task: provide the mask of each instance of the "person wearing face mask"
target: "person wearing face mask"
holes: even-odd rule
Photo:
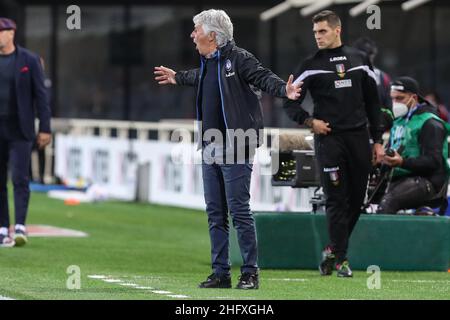
[[[335,268],[338,277],[353,277],[347,256],[350,237],[358,221],[366,193],[368,178],[372,165],[370,160],[380,158],[383,152],[382,141],[383,128],[381,124],[381,105],[378,93],[375,73],[367,56],[357,49],[341,44],[341,20],[334,11],[324,10],[313,17],[313,33],[319,50],[312,56],[303,61],[295,74],[295,83],[302,82],[302,96],[297,100],[285,101],[284,108],[290,118],[299,124],[307,125],[314,132],[315,150],[321,173],[321,180],[326,199],[326,212],[328,232],[330,241],[321,254],[323,258],[319,266],[320,275],[330,276]],[[312,115],[302,109],[302,103],[307,90],[311,95],[314,106]],[[370,138],[374,142],[371,149]]]
[[[390,135],[388,148],[394,151],[393,156],[383,155],[382,163],[393,168],[391,182],[380,202],[377,212],[393,214],[402,209],[413,209],[423,206],[440,192],[447,182],[450,170],[447,160],[448,156],[448,145],[447,140],[450,127],[438,117],[436,108],[423,98],[419,93],[419,84],[415,79],[408,77],[399,77],[391,84],[391,96],[393,103],[393,112],[395,119]]]

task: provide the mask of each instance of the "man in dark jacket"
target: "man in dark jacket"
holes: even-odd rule
[[[393,113],[396,118],[390,134],[389,148],[396,151],[393,156],[384,155],[383,163],[393,168],[391,183],[381,201],[377,212],[394,214],[401,209],[415,209],[426,204],[443,190],[445,202],[447,198],[447,186],[450,169],[447,161],[448,157],[448,124],[438,117],[436,108],[420,96],[418,83],[415,79],[408,77],[398,77],[391,86],[391,95],[393,103]]]
[[[205,10],[193,18],[195,28],[191,36],[201,57],[201,65],[199,69],[176,72],[163,66],[155,68],[156,79],[161,84],[172,84],[197,86],[197,119],[203,123],[199,132],[203,149],[202,166],[204,191],[211,243],[211,256],[213,273],[198,286],[202,288],[231,288],[229,256],[229,241],[228,210],[236,227],[243,263],[237,289],[257,289],[259,285],[257,259],[257,245],[255,227],[249,204],[253,154],[256,147],[260,145],[261,131],[263,127],[263,119],[258,95],[260,89],[274,96],[296,99],[300,96],[300,84],[292,85],[292,74],[287,84],[268,69],[264,68],[252,54],[245,50],[236,46],[233,41],[233,26],[229,17],[223,10]]]
[[[327,10],[313,16],[313,30],[319,51],[313,56],[304,61],[295,75],[296,79],[294,83],[303,81],[303,95],[298,101],[286,101],[284,106],[287,113],[296,123],[308,125],[315,134],[315,148],[321,169],[321,178],[326,199],[326,210],[328,230],[330,243],[323,252],[323,260],[319,267],[321,275],[331,275],[335,266],[339,277],[352,277],[352,273],[346,256],[350,237],[362,211],[361,207],[365,197],[369,172],[371,168],[371,153],[369,138],[374,142],[373,150],[374,158],[380,157],[382,153],[382,136],[383,130],[380,126],[380,105],[374,73],[368,58],[356,49],[343,45],[341,41],[341,21],[335,13]],[[314,104],[313,114],[310,115],[300,107],[307,90],[311,93]],[[370,138],[367,128],[369,123]]]
[[[51,115],[46,92],[43,72],[39,57],[35,54],[14,44],[14,39],[16,28],[15,22],[6,18],[0,18],[0,246],[24,245],[27,241],[25,225],[30,195],[29,184],[29,173],[31,154],[33,142],[36,138],[35,127],[35,108],[40,121],[37,142],[39,148],[43,148],[51,142],[50,126]],[[9,235],[9,228],[10,224],[8,207],[7,184],[8,162],[11,166],[12,179],[14,190],[15,214],[15,228],[14,241]]]

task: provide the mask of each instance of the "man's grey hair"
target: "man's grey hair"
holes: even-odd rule
[[[209,9],[202,12],[193,17],[193,21],[195,25],[202,25],[204,32],[207,34],[211,32],[215,32],[217,45],[220,47],[224,46],[229,41],[233,40],[233,25],[229,16],[223,10]]]

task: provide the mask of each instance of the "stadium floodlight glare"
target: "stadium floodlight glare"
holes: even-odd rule
[[[401,6],[404,11],[408,11],[413,9],[430,1],[432,0],[409,0],[409,1],[402,3],[402,5]]]
[[[303,16],[308,16],[329,6],[333,4],[334,0],[320,0],[316,1],[312,4],[308,6],[303,8],[300,10],[300,14]]]
[[[355,17],[366,11],[369,6],[378,4],[381,0],[366,0],[364,1],[363,1],[359,4],[351,8],[349,12],[352,17]]]
[[[260,14],[260,18],[262,21],[266,21],[271,19],[280,14],[284,13],[284,12],[289,10],[292,6],[292,5],[291,1],[287,0],[265,11]]]

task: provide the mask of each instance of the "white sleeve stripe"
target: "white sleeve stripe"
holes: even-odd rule
[[[348,70],[348,72],[361,69],[365,71],[369,76],[373,78],[376,83],[378,83],[377,80],[377,78],[374,72],[367,65],[363,65],[361,66],[355,67]]]
[[[333,73],[333,71],[321,70],[306,70],[308,71],[304,71],[293,83],[293,84],[297,84],[297,83],[302,81],[308,77],[316,74],[329,73]]]

